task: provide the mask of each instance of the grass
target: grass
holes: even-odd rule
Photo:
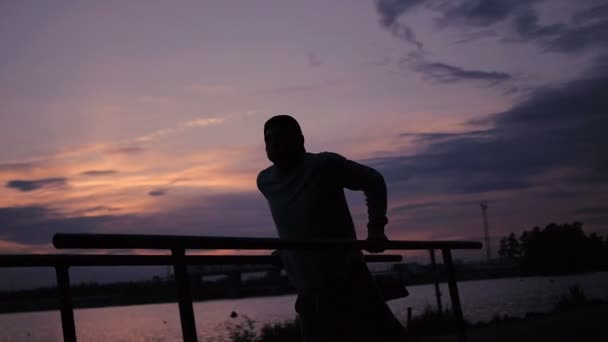
[[[229,323],[227,326],[229,342],[297,342],[301,341],[299,332],[299,328],[295,320],[287,320],[280,322],[267,323],[263,325],[258,330],[256,321],[243,314],[240,318],[235,318],[235,321]]]
[[[228,342],[300,342],[299,329],[295,320],[288,320],[280,322],[268,323],[257,329],[255,320],[243,315],[235,321],[228,325],[229,338]],[[447,310],[443,312],[439,312],[428,305],[420,316],[414,316],[407,327],[409,337],[413,340],[423,337],[448,334],[457,330],[457,322],[451,311]],[[569,310],[593,303],[602,302],[599,300],[589,300],[579,285],[570,286],[568,293],[562,296],[560,300],[554,308],[554,312]],[[473,325],[468,322],[464,322],[469,326],[483,326],[521,319],[505,315],[495,315],[490,321],[479,323]]]

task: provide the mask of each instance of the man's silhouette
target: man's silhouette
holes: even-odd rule
[[[264,135],[267,157],[274,164],[259,173],[257,180],[258,187],[267,200],[280,238],[308,240],[313,239],[356,239],[354,226],[344,193],[344,188],[364,191],[368,210],[368,240],[373,242],[372,252],[382,252],[382,245],[387,239],[385,235],[387,197],[384,179],[376,170],[349,160],[335,153],[307,153],[304,147],[304,138],[298,123],[292,116],[281,115],[270,118],[264,125]],[[362,257],[361,251],[353,249],[338,250],[304,251],[281,251],[280,255],[288,276],[298,292],[296,307],[300,320],[304,342],[333,341],[402,341],[404,330],[385,304]]]

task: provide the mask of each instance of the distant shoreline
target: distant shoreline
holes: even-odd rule
[[[74,309],[82,309],[127,306],[173,303],[177,304],[175,285],[173,281],[147,281],[141,282],[102,284],[81,284],[73,286],[73,303]],[[0,314],[7,314],[33,312],[55,311],[60,309],[55,287],[38,289],[0,293]],[[216,291],[218,287],[225,287],[220,282],[219,286],[193,288],[193,303],[217,300],[232,300],[248,298],[271,297],[296,294],[295,290],[290,286],[282,284],[272,286],[256,284],[251,285],[245,284],[242,292],[236,292],[224,291],[222,296]],[[458,283],[470,281],[499,279],[564,276],[562,275],[509,275],[496,277],[460,277]],[[406,283],[406,286],[431,285],[433,281]],[[606,272],[605,270],[599,270],[567,275],[580,275]],[[89,295],[82,295],[78,293],[89,293]],[[105,291],[108,294],[99,294]],[[440,283],[446,282],[440,279]]]

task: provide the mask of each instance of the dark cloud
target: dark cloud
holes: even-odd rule
[[[101,176],[110,175],[118,173],[118,171],[114,170],[91,170],[80,173],[83,175],[90,176]]]
[[[460,44],[467,43],[481,39],[486,38],[496,37],[499,35],[493,30],[483,30],[474,32],[466,33],[465,33],[464,37],[456,41],[455,43]]]
[[[167,210],[160,208],[154,213],[135,215],[112,214],[114,207],[100,206],[68,215],[43,205],[38,205],[19,207],[0,207],[0,239],[30,245],[51,243],[53,234],[60,232],[71,233],[174,234],[224,236],[276,236],[276,231],[266,202],[262,195],[253,193],[239,193],[210,195],[202,196],[191,201],[188,205]],[[103,215],[90,216],[93,211]]]
[[[44,188],[54,188],[61,187],[67,185],[67,181],[66,178],[45,178],[47,179],[29,180],[12,180],[7,182],[6,185],[7,188],[12,188],[18,190],[22,192],[27,192],[37,190]]]
[[[322,65],[321,61],[318,56],[317,56],[311,52],[310,51],[307,55],[308,62],[311,67],[318,67]]]
[[[608,3],[588,8],[578,12],[573,15],[572,18],[573,22],[579,24],[583,24],[591,22],[595,20],[608,18]]]
[[[608,215],[603,215],[605,216],[601,216],[589,218],[585,220],[585,223],[591,224],[593,225],[608,226]]]
[[[603,48],[608,47],[608,24],[608,20],[605,20],[582,26],[570,28],[564,31],[558,36],[545,43],[544,44],[548,50],[557,52],[568,53],[578,52],[594,48]]]
[[[108,216],[82,217],[65,217],[57,212],[45,206],[26,206],[22,207],[6,207],[0,208],[0,225],[2,228],[0,235],[3,240],[8,240],[24,244],[47,244],[52,241],[52,237],[56,232],[79,233],[88,233],[97,232],[103,224],[111,221],[112,217]]]
[[[162,196],[166,195],[167,191],[162,189],[157,189],[159,190],[154,190],[149,192],[148,195],[151,196],[155,197]]]
[[[452,1],[388,0],[386,1],[376,1],[376,9],[380,16],[380,23],[395,36],[415,46],[421,51],[423,45],[416,37],[412,29],[404,23],[399,21],[399,17],[418,8],[428,9],[437,15],[436,21],[439,28],[457,27],[463,30],[464,38],[457,43],[463,43],[486,37],[502,36],[500,42],[533,42],[544,50],[562,53],[576,53],[590,49],[604,49],[608,44],[608,5],[585,2],[576,3],[580,9],[573,13],[570,21],[564,22],[541,23],[537,4],[544,1],[538,0],[456,0]],[[500,29],[505,27],[509,30]]]
[[[604,95],[608,86],[608,67],[605,59],[601,59],[599,64],[580,79],[559,86],[540,89],[532,93],[527,99],[504,112],[491,115],[473,123],[492,125],[491,131],[479,130],[455,134],[441,132],[421,137],[429,143],[424,152],[418,154],[374,159],[367,161],[383,171],[389,182],[396,184],[403,182],[419,182],[442,192],[482,192],[496,190],[528,188],[539,184],[533,178],[546,172],[562,168],[575,168],[579,173],[558,180],[564,184],[589,184],[608,183],[608,135],[604,132],[608,124],[608,98]]]
[[[414,32],[408,25],[400,23],[395,23],[390,28],[390,32],[396,37],[407,43],[414,45],[418,50],[423,50],[423,44],[417,38]]]
[[[513,21],[514,28],[521,39],[540,39],[548,37],[554,37],[563,33],[567,30],[566,25],[559,23],[548,25],[541,25],[539,22],[539,18],[538,13],[534,10],[529,8],[517,14]]]
[[[458,138],[475,137],[479,137],[488,136],[494,132],[491,128],[486,130],[477,130],[462,132],[452,133],[442,132],[420,133],[416,133],[406,132],[398,134],[400,137],[411,138],[418,142],[436,142],[440,140],[454,139]]]
[[[438,7],[442,12],[441,16],[438,20],[439,25],[443,27],[450,25],[457,24],[486,27],[505,20],[513,13],[522,8],[528,8],[534,4],[537,0],[511,0],[507,1],[501,0],[466,0],[464,1],[451,1],[449,6]]]
[[[385,28],[394,36],[404,41],[409,44],[413,45],[420,50],[423,48],[423,44],[417,39],[415,34],[411,28],[407,25],[398,21],[399,16],[408,11],[423,3],[425,0],[378,0],[376,3],[376,9],[380,16],[380,23]]]
[[[376,9],[379,14],[381,18],[380,21],[383,26],[388,28],[397,22],[397,20],[401,15],[410,10],[423,3],[426,0],[376,0]]]
[[[392,214],[396,214],[402,212],[408,212],[416,210],[420,210],[432,208],[441,205],[441,203],[439,202],[426,202],[424,203],[420,203],[404,205],[399,206],[391,208],[391,212]]]
[[[590,214],[594,215],[599,214],[604,214],[608,215],[608,207],[587,207],[583,208],[578,208],[572,211],[573,214],[580,215],[586,215]]]
[[[494,71],[486,71],[466,69],[460,67],[438,62],[422,62],[414,65],[412,69],[422,74],[426,77],[436,82],[447,83],[462,81],[480,81],[488,84],[493,85],[509,80],[513,77],[509,74],[504,72]]]

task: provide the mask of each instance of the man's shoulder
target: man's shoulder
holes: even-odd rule
[[[270,166],[260,171],[257,177],[257,186],[261,191],[264,186],[266,184],[273,179],[275,172],[275,168],[277,168],[273,165]]]
[[[329,152],[325,151],[327,152],[321,152],[315,155],[316,161],[316,163],[323,166],[324,167],[329,167],[330,169],[335,167],[341,165],[341,162],[346,161],[347,159],[341,155],[337,153],[333,152]]]
[[[337,153],[333,152],[324,151],[324,152],[317,153],[315,154],[311,154],[315,159],[321,162],[329,162],[337,160],[343,160],[346,158],[341,155]]]

